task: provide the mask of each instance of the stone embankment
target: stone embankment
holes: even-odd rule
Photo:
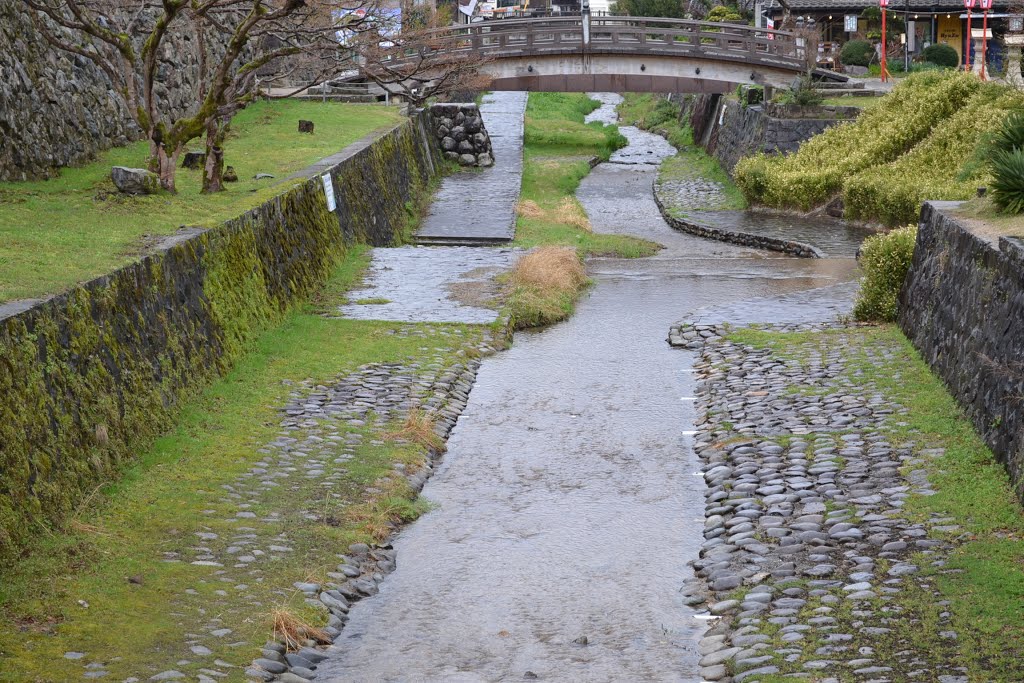
[[[380,135],[367,137],[333,158],[334,164],[240,217],[211,230],[184,230],[142,260],[46,301],[0,306],[0,529],[0,558],[11,557],[41,524],[58,520],[72,510],[81,496],[149,443],[171,420],[181,401],[230,367],[253,337],[321,287],[349,243],[388,245],[400,238],[408,220],[406,204],[420,198],[439,169],[438,152],[425,131],[429,123],[418,116]],[[321,172],[330,174],[336,208],[329,211]]]
[[[494,163],[494,156],[491,142],[478,106],[474,103],[439,103],[431,106],[430,111],[435,135],[446,158],[465,166],[491,167]]]
[[[931,630],[938,643],[955,643],[956,638],[931,577],[918,574],[926,569],[942,574],[951,539],[959,529],[945,518],[911,519],[902,511],[907,497],[932,494],[921,464],[942,451],[893,441],[889,429],[907,410],[873,387],[855,368],[840,325],[805,324],[771,327],[772,332],[826,332],[782,354],[731,340],[723,327],[685,325],[671,331],[676,344],[698,350],[698,410],[705,416],[694,439],[707,483],[703,549],[694,565],[700,581],[684,588],[688,605],[708,604],[711,626],[699,644],[703,679],[749,683],[777,673],[831,683],[854,681],[890,682],[916,680],[966,683],[965,671],[949,667],[941,646],[928,649],[916,645],[915,631]],[[879,366],[897,351],[884,345],[858,349],[858,361]],[[938,623],[922,623],[915,611],[934,607]]]
[[[855,118],[861,110],[855,107],[827,106],[802,107],[793,105],[746,105],[718,94],[706,95],[689,95],[682,98],[681,120],[691,125],[694,141],[720,162],[723,168],[730,172],[742,157],[757,153],[778,154],[794,152],[806,140],[841,122]]]
[[[64,52],[52,46],[35,25],[27,9],[20,0],[0,0],[0,59],[0,133],[4,142],[0,147],[0,180],[21,180],[51,176],[57,168],[81,163],[101,151],[139,138],[141,133],[129,114],[115,84],[90,59]],[[165,42],[155,80],[155,91],[166,115],[181,115],[195,104],[200,77],[199,43],[189,31],[174,26]],[[152,22],[153,10],[145,10],[131,23],[139,31],[134,36],[138,47],[145,37],[147,11]],[[211,43],[206,49],[214,55],[222,48]]]
[[[702,223],[695,219],[682,218],[675,216],[668,210],[671,200],[666,201],[663,195],[662,185],[655,183],[655,200],[664,219],[673,228],[697,236],[740,245],[780,252],[803,258],[820,258],[825,255],[817,248],[810,244],[764,235],[755,234]]]
[[[1018,497],[1024,501],[1024,411],[1020,410],[1024,387],[1024,247],[1024,240],[1018,237],[981,235],[955,216],[956,202],[929,202],[923,208],[912,265],[900,295],[899,325],[936,374],[941,377],[998,458],[1006,465]]]
[[[291,394],[291,402],[282,408],[281,430],[277,438],[260,449],[264,457],[228,491],[227,499],[247,502],[236,512],[240,524],[254,521],[246,510],[263,495],[296,479],[332,486],[343,473],[335,468],[333,474],[325,475],[327,461],[342,465],[353,459],[355,451],[365,437],[351,427],[383,429],[389,421],[403,422],[411,410],[421,410],[435,417],[435,433],[445,440],[466,405],[481,360],[471,359],[447,367],[436,360],[407,364],[376,364],[365,367],[329,386],[300,386]],[[251,680],[304,682],[314,679],[318,663],[326,656],[315,647],[333,642],[345,626],[351,605],[378,592],[378,586],[395,567],[396,557],[389,541],[375,546],[360,543],[351,545],[322,583],[307,581],[294,584],[310,607],[326,614],[325,638],[302,643],[303,649],[286,652],[283,643],[270,640],[246,672]],[[257,581],[262,573],[262,565],[277,553],[288,552],[287,520],[272,513],[254,526],[239,526],[238,533],[220,553],[209,547],[197,548],[192,564],[229,568],[232,581]],[[419,492],[443,453],[432,449],[421,466],[396,465],[394,475],[404,477],[413,491]],[[477,349],[482,356],[495,352],[495,346],[486,342]],[[412,327],[397,334],[416,334]],[[312,505],[307,515],[318,515]]]

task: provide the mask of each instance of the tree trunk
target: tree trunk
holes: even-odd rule
[[[175,181],[177,166],[177,162],[181,152],[181,145],[176,146],[171,153],[168,153],[166,145],[161,145],[158,149],[157,158],[159,179],[161,187],[165,190],[172,193],[176,193]]]
[[[224,119],[214,119],[209,122],[207,126],[205,147],[206,155],[203,179],[202,193],[213,193],[223,191],[224,150],[223,144],[229,125]]]

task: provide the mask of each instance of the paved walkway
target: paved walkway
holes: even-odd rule
[[[494,279],[495,275],[510,268],[521,251],[511,249],[485,249],[470,247],[411,247],[373,249],[372,259],[365,286],[350,293],[350,303],[339,309],[344,317],[366,320],[379,320],[409,322],[446,322],[487,324],[497,319],[498,309],[490,303],[499,292],[499,286]]]
[[[462,170],[445,178],[416,237],[419,243],[474,245],[504,243],[514,239],[516,213],[522,173],[523,121],[528,93],[516,92],[496,92],[485,96],[481,111],[485,125],[492,141],[495,163],[491,168]]]

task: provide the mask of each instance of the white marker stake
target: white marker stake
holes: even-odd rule
[[[332,212],[336,211],[336,202],[332,179],[330,173],[322,174],[321,178],[326,198],[328,210]]]

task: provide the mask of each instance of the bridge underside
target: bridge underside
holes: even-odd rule
[[[732,91],[738,83],[787,87],[800,75],[791,67],[771,67],[761,63],[752,65],[733,59],[714,59],[677,56],[577,53],[500,58],[485,64],[482,70],[493,78],[491,87],[496,90],[567,92],[600,91],[624,92],[691,93],[724,93]]]

